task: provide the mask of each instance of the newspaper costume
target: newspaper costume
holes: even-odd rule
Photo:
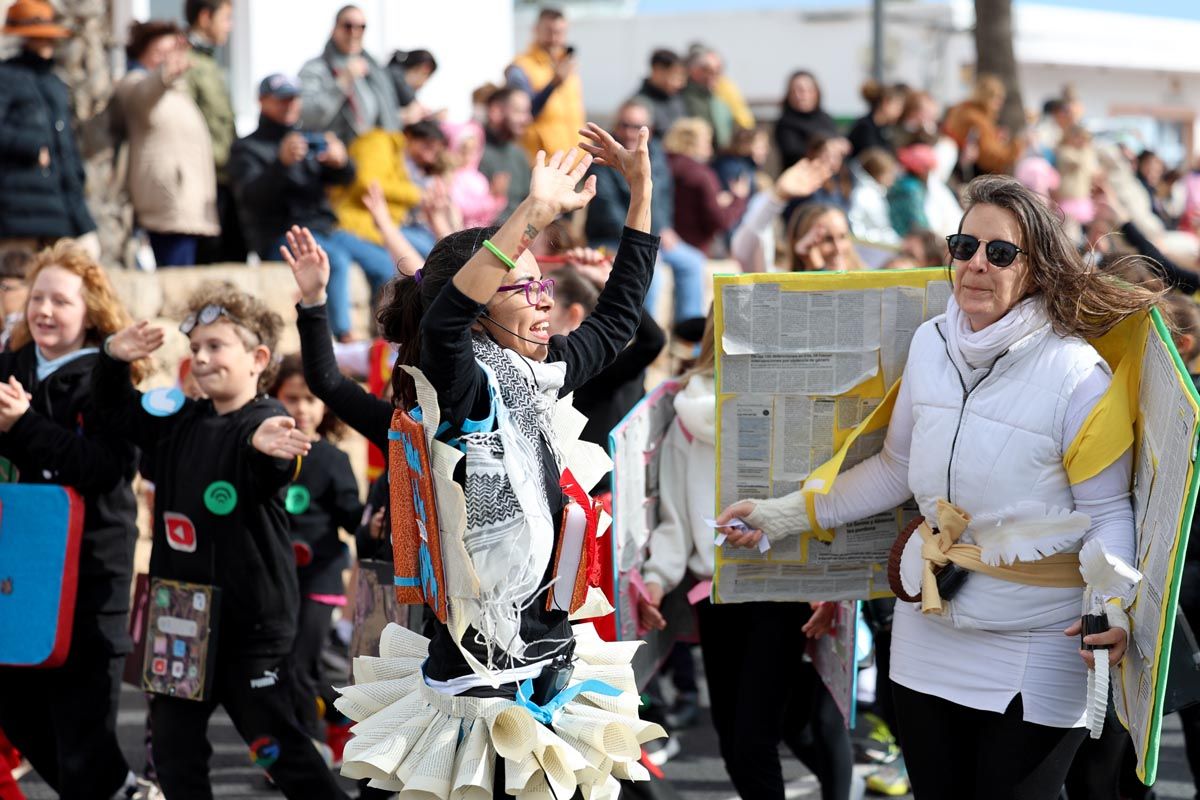
[[[1060,632],[1082,614],[1107,612],[1109,623],[1129,630],[1125,615],[1140,576],[1129,564],[1134,555],[1128,480],[1132,431],[1108,437],[1101,406],[1111,378],[1107,366],[1090,344],[1055,334],[1040,298],[1032,296],[1015,306],[1001,321],[973,333],[952,298],[946,314],[924,323],[914,336],[883,453],[838,476],[833,493],[825,486],[758,503],[744,521],[775,539],[803,530],[823,531],[914,496],[926,521],[906,542],[898,543],[897,594],[914,602],[897,604],[893,644],[892,680],[908,688],[971,708],[1002,712],[1017,693],[1024,699],[1024,721],[1055,727],[1101,724],[1107,693],[1102,674],[1087,673],[1077,654],[1078,643]],[[943,598],[938,578],[948,566],[972,571],[957,593]],[[1111,456],[1085,452],[1088,437],[1122,443]],[[1072,457],[1096,461],[1089,470],[1071,469]],[[1088,487],[1095,502],[1076,501],[1082,487]],[[928,664],[929,652],[940,653],[939,663]]]
[[[530,644],[520,638],[520,612],[531,602],[542,602],[542,578],[555,555],[555,537],[536,448],[541,436],[585,491],[604,473],[606,458],[599,449],[576,440],[585,420],[558,392],[564,381],[561,363],[533,363],[483,337],[475,337],[475,357],[489,380],[495,423],[459,437],[462,451],[436,440],[440,412],[435,391],[417,369],[405,368],[414,378],[436,496],[445,585],[437,588],[448,599],[446,625],[474,674],[444,684],[426,679],[421,668],[430,648],[428,639],[393,623],[384,631],[379,658],[355,658],[353,686],[342,688],[336,706],[356,723],[345,751],[342,774],[388,791],[419,792],[441,799],[492,797],[496,757],[504,759],[505,792],[518,797],[570,797],[578,787],[586,799],[616,797],[619,779],[646,780],[649,776],[639,762],[642,743],[667,735],[659,725],[638,719],[640,702],[630,662],[640,642],[603,642],[590,624],[574,626],[574,670],[565,688],[540,706],[534,700],[531,680],[546,661],[500,670],[497,664],[520,658]],[[586,619],[612,611],[602,594],[593,588],[572,616]],[[464,687],[517,684],[514,698],[458,696]],[[461,644],[470,627],[486,648],[488,664],[482,663]],[[465,487],[453,481],[455,464],[467,458]]]

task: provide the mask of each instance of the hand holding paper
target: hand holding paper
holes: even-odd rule
[[[754,501],[744,500],[736,503],[725,509],[715,520],[706,518],[705,522],[719,531],[715,544],[719,547],[727,543],[737,547],[749,549],[757,547],[760,553],[765,553],[770,547],[770,543],[761,530],[752,529],[740,518],[744,515],[752,513],[754,509]]]

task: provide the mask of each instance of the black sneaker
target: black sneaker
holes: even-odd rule
[[[700,711],[698,694],[694,692],[680,693],[665,716],[667,726],[673,730],[680,730],[692,727],[697,721]]]

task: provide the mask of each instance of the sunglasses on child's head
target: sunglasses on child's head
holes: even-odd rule
[[[950,255],[952,260],[969,261],[977,251],[981,244],[985,244],[985,255],[988,262],[998,268],[1007,268],[1014,262],[1018,255],[1026,252],[1013,243],[1001,240],[981,240],[969,234],[957,233],[946,237]]]
[[[184,335],[188,335],[199,325],[211,325],[223,316],[232,323],[248,330],[248,326],[222,306],[215,304],[207,304],[199,312],[191,313],[181,322],[179,329]]]

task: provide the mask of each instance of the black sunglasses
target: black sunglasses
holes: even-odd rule
[[[1001,240],[985,241],[969,234],[957,233],[946,237],[950,255],[952,260],[968,261],[973,257],[981,244],[986,244],[985,253],[988,262],[998,268],[1007,268],[1014,262],[1018,255],[1026,252],[1013,243]]]

